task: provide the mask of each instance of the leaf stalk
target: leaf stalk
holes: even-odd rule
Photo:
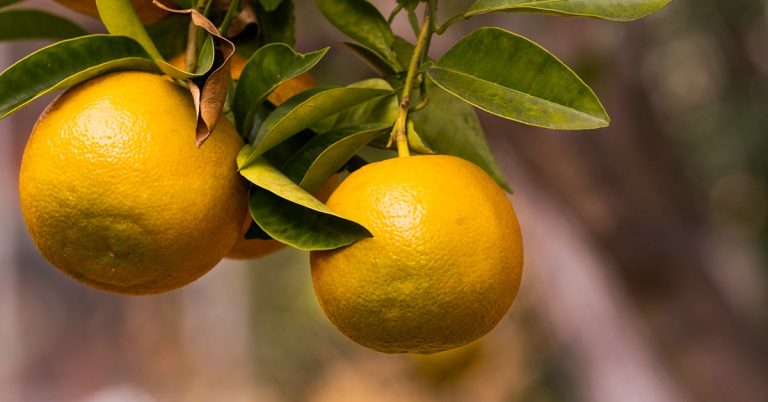
[[[400,103],[398,116],[390,136],[390,145],[393,139],[396,143],[399,157],[406,157],[410,155],[408,147],[406,126],[414,79],[418,70],[424,52],[432,29],[431,16],[428,14],[424,19],[420,29],[417,42],[408,67],[406,78]]]

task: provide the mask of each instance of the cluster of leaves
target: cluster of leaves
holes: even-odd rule
[[[369,64],[379,77],[342,86],[317,87],[304,91],[276,107],[267,97],[284,82],[310,71],[325,55],[328,48],[304,54],[295,51],[294,0],[175,1],[181,9],[165,20],[143,27],[128,0],[96,0],[100,17],[110,34],[90,34],[68,20],[39,10],[12,9],[0,10],[0,40],[43,38],[62,40],[27,56],[0,74],[0,118],[5,117],[42,95],[117,69],[161,72],[187,84],[198,106],[197,143],[202,143],[221,116],[232,119],[247,144],[236,158],[239,170],[251,182],[250,209],[255,222],[247,236],[253,238],[273,238],[305,250],[335,248],[371,235],[366,229],[335,214],[311,194],[332,175],[343,168],[353,169],[382,156],[371,149],[386,147],[387,136],[400,112],[401,95],[415,46],[392,32],[389,24],[398,12],[405,11],[417,31],[419,7],[431,18],[428,37],[441,33],[454,23],[482,14],[500,12],[535,13],[588,17],[622,21],[640,18],[665,6],[671,0],[479,0],[441,26],[436,20],[437,0],[398,0],[389,20],[366,0],[315,0],[326,19],[352,40],[343,44]],[[595,93],[564,63],[536,43],[501,28],[485,27],[466,35],[437,60],[420,60],[413,91],[420,104],[407,115],[408,144],[413,152],[451,154],[470,160],[487,171],[502,187],[509,189],[489,149],[473,106],[516,122],[553,129],[576,130],[605,127],[610,121]],[[248,59],[237,82],[229,80],[229,60],[235,51]],[[194,56],[185,71],[165,61],[183,52],[186,48]],[[192,46],[187,46],[190,21],[200,29]],[[15,0],[0,0],[0,7],[12,4]]]

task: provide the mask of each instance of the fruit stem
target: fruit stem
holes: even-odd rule
[[[418,69],[429,33],[432,27],[430,17],[428,14],[422,23],[415,48],[409,64],[400,104],[399,112],[390,137],[390,142],[394,139],[397,145],[398,153],[399,157],[406,157],[410,155],[408,147],[406,127],[414,78],[417,74]]]
[[[240,0],[232,0],[229,6],[221,24],[219,28],[221,35],[227,37],[227,36],[232,19],[240,12]]]

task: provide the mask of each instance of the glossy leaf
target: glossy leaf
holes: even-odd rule
[[[384,59],[379,54],[368,48],[355,42],[345,42],[343,44],[349,49],[359,58],[363,61],[376,72],[383,75],[393,75],[399,72],[394,68]]]
[[[277,8],[271,11],[267,11],[261,4],[256,4],[257,14],[259,18],[261,32],[266,43],[284,43],[293,46],[295,43],[296,34],[295,29],[295,15],[294,11],[295,7],[293,0],[282,0]]]
[[[23,0],[0,0],[0,8],[14,4],[21,1]]]
[[[264,122],[254,140],[255,147],[243,165],[247,166],[255,161],[258,157],[281,142],[320,121],[340,111],[374,98],[392,93],[388,90],[375,88],[363,88],[352,86],[333,88],[315,88],[296,95],[278,107]],[[240,166],[241,170],[245,166]]]
[[[644,17],[666,6],[672,0],[556,0],[552,1],[518,0],[479,0],[470,7],[466,14],[470,16],[492,12],[502,11],[539,13],[561,15],[588,17],[621,21],[629,21]]]
[[[31,39],[66,39],[80,36],[84,36],[88,34],[83,28],[69,20],[60,16],[37,10],[11,9],[13,10],[0,11],[0,41]]]
[[[398,0],[397,2],[403,6],[406,10],[413,11],[417,8],[420,2],[420,0]]]
[[[592,129],[608,126],[609,119],[602,105],[592,90],[570,69],[558,59],[537,44],[523,37],[499,28],[480,28],[461,40],[445,54],[429,70],[429,74],[436,83],[449,92],[482,109],[499,116],[526,124],[554,129],[571,130]]]
[[[155,46],[147,32],[138,17],[130,1],[131,0],[96,0],[96,3],[100,18],[109,32],[114,35],[120,35],[129,37],[141,44],[154,60],[163,60],[162,56]]]
[[[146,26],[146,30],[158,50],[165,59],[171,59],[183,53],[186,49],[186,44],[188,33],[189,17],[181,15],[171,15],[156,23]]]
[[[156,66],[149,55],[140,44],[130,38],[121,36],[99,35],[91,35],[62,41],[39,50],[20,60],[0,74],[0,119],[5,117],[42,95],[77,84],[104,73],[117,70],[140,70],[151,71],[156,70]]]
[[[326,250],[348,245],[360,239],[373,236],[363,226],[337,215],[321,202],[300,187],[261,157],[246,168],[241,170],[241,174],[254,184],[249,195],[249,205],[252,217],[257,225],[272,238],[302,250]]]
[[[296,53],[289,45],[280,43],[266,45],[255,52],[243,68],[235,93],[233,104],[237,127],[244,133],[250,132],[252,122],[258,108],[271,92],[281,84],[308,71],[318,63],[327,52],[328,48],[305,54]]]
[[[313,192],[319,188],[353,156],[365,145],[391,127],[391,123],[384,123],[380,122],[348,127],[314,137],[292,157],[286,162],[282,169],[288,177],[306,191]]]
[[[457,156],[472,162],[482,168],[502,187],[511,191],[487,143],[483,129],[477,117],[474,109],[468,104],[445,91],[428,79],[427,84],[427,89],[430,101],[428,105],[420,111],[409,114],[420,137],[432,150],[439,154],[445,154]]]
[[[355,83],[355,87],[360,87],[385,90],[390,92],[391,95],[379,97],[365,101],[346,109],[323,120],[311,126],[314,131],[320,133],[324,133],[332,130],[349,126],[383,122],[387,123],[391,126],[397,117],[399,106],[396,95],[393,88],[387,81],[378,78],[374,78]]]
[[[342,32],[359,43],[379,54],[394,70],[398,71],[402,69],[392,48],[394,35],[386,20],[372,4],[365,0],[316,0],[317,5],[328,20]]]

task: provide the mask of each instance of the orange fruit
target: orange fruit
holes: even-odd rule
[[[485,172],[474,164],[454,156],[430,155],[395,158],[367,165],[351,174],[332,194],[327,204],[333,211],[366,227],[374,236],[335,250],[311,252],[310,257],[313,284],[318,300],[329,319],[341,332],[362,345],[386,353],[412,352],[433,353],[463,346],[481,337],[495,327],[511,305],[519,288],[522,271],[522,240],[518,222],[507,196]]]
[[[51,104],[36,123],[24,152],[19,181],[21,208],[32,239],[43,256],[61,271],[86,284],[100,289],[129,294],[148,294],[164,292],[186,285],[210,270],[224,257],[240,235],[243,217],[247,209],[247,184],[237,172],[235,158],[243,143],[232,124],[225,119],[221,120],[208,140],[198,148],[195,142],[196,113],[188,91],[161,76],[142,72],[118,72],[92,79],[69,90]]]
[[[253,221],[248,212],[243,221],[242,234],[228,254],[227,258],[244,260],[260,258],[284,248],[285,244],[275,240],[246,239],[244,235],[250,227]],[[272,103],[278,106],[291,97],[303,91],[317,86],[316,81],[306,72],[281,84],[266,98]],[[240,55],[236,53],[231,57],[231,77],[234,81],[239,79],[246,60]],[[330,179],[316,194],[318,198],[324,201],[335,187],[334,183],[338,184],[338,177]],[[185,65],[185,54],[181,53],[168,62],[178,68],[183,69]]]

